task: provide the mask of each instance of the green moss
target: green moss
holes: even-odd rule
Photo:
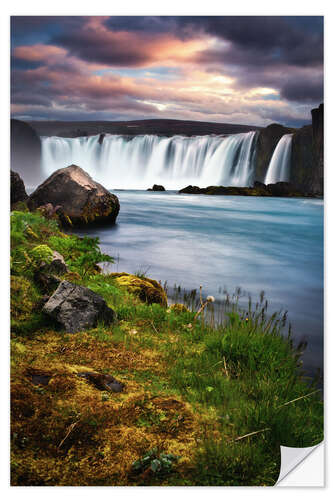
[[[11,312],[11,317],[16,320],[23,320],[28,318],[35,309],[38,302],[41,297],[40,293],[38,291],[32,282],[26,278],[22,276],[11,276],[10,281]]]
[[[160,284],[155,280],[148,278],[144,277],[140,277],[126,273],[112,273],[111,275],[115,280],[119,286],[124,287],[132,293],[136,294],[141,300],[149,304],[157,303],[165,307],[167,306],[167,297],[165,292]]]

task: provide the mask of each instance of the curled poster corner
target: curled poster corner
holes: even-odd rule
[[[281,464],[279,477],[275,485],[278,486],[324,486],[324,448],[323,441],[317,445],[311,447],[299,448],[280,446],[281,456]],[[287,476],[299,466],[313,451],[318,449],[319,453],[318,456],[314,457],[314,462],[310,467],[318,466],[321,470],[312,469],[312,481],[306,481],[307,485],[303,483],[301,476],[304,478],[305,470],[296,478],[294,476],[292,481],[285,480]]]

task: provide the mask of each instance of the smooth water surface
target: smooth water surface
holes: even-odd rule
[[[183,195],[172,192],[114,191],[119,198],[121,207],[116,226],[109,228],[95,228],[81,232],[93,236],[99,236],[102,250],[116,258],[116,264],[111,267],[112,271],[145,272],[151,278],[167,282],[171,288],[175,283],[189,290],[203,285],[204,295],[214,295],[216,299],[224,300],[223,289],[233,292],[237,286],[251,294],[253,301],[257,300],[260,292],[264,291],[272,312],[282,309],[287,310],[295,341],[308,340],[308,347],[304,356],[304,367],[313,374],[322,363],[323,311],[323,200],[309,199],[265,198],[225,196]]]

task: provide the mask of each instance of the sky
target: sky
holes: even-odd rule
[[[112,16],[13,16],[11,20],[11,116],[23,120],[131,120],[160,118],[243,124],[263,126],[276,122],[289,126],[298,127],[311,122],[310,111],[323,101],[323,17],[319,16],[222,16]]]

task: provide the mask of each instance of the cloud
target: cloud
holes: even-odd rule
[[[52,45],[35,44],[30,46],[22,46],[14,48],[13,52],[14,58],[21,59],[27,61],[31,61],[35,62],[40,61],[46,61],[50,62],[50,60],[55,59],[62,58],[66,56],[67,52],[65,49]]]
[[[322,17],[193,17],[156,16],[40,17],[12,17],[12,93],[13,113],[16,117],[31,116],[38,118],[70,119],[122,119],[154,117],[204,120],[261,125],[279,120],[288,125],[303,124],[310,118],[310,108],[321,101],[323,92]]]

